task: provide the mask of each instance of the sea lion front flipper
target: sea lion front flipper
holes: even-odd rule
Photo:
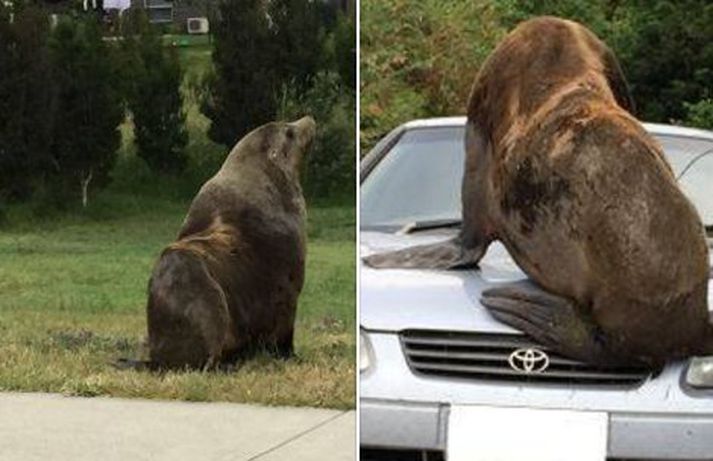
[[[615,366],[643,365],[634,359],[630,360],[613,353],[609,350],[607,336],[578,307],[572,300],[552,294],[531,283],[517,283],[487,290],[482,293],[481,302],[495,318],[504,323],[522,331],[542,345],[570,358],[596,364]]]
[[[476,267],[485,252],[486,246],[484,245],[473,248],[464,248],[459,237],[445,242],[411,247],[401,250],[371,255],[363,259],[366,265],[375,268],[400,268],[423,269],[460,269]]]

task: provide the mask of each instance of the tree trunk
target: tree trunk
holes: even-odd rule
[[[90,169],[87,176],[80,179],[82,190],[82,204],[85,209],[88,202],[88,187],[92,179],[93,175],[93,171],[94,170]]]

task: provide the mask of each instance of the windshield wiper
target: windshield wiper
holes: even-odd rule
[[[414,221],[403,226],[398,232],[400,234],[409,234],[411,233],[429,230],[460,227],[462,223],[462,219],[439,219],[419,221]]]

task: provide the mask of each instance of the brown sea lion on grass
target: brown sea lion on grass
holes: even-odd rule
[[[264,347],[285,358],[293,353],[293,331],[298,296],[303,286],[306,243],[305,205],[298,174],[301,161],[315,136],[315,121],[306,116],[294,123],[270,123],[253,130],[235,146],[216,175],[203,185],[191,206],[176,240],[164,250],[155,266],[150,280],[147,311],[150,366],[154,368],[210,368],[233,361],[245,352]]]
[[[632,115],[633,106],[625,80],[613,53],[589,30],[574,22],[549,16],[523,22],[505,38],[483,64],[470,94],[465,144],[466,148],[465,174],[462,186],[463,224],[459,237],[446,243],[416,247],[366,258],[366,263],[375,267],[451,268],[476,266],[492,240],[500,239],[519,266],[537,284],[516,284],[484,291],[482,302],[496,318],[519,329],[545,345],[577,359],[604,364],[657,364],[692,354],[713,353],[713,329],[709,323],[707,306],[708,252],[704,229],[696,210],[682,192],[659,146]]]

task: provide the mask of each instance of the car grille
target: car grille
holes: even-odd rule
[[[409,330],[401,333],[400,338],[409,366],[413,371],[423,375],[461,378],[484,381],[502,381],[536,383],[559,383],[601,386],[638,386],[651,376],[654,371],[648,368],[636,367],[607,367],[597,366],[566,358],[538,345],[525,336],[509,334],[448,332],[419,330]],[[514,369],[509,362],[509,357],[515,350],[533,348],[548,354],[549,366],[542,371],[528,373]]]

